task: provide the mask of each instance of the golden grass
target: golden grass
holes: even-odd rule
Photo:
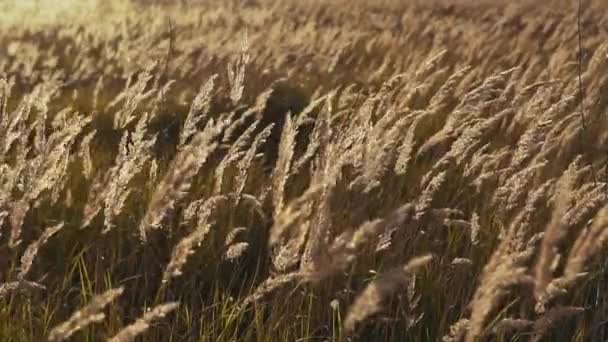
[[[576,3],[558,0],[540,4],[533,1],[290,1],[286,0],[76,1],[55,2],[42,0],[0,4],[0,339],[4,341],[74,340],[219,341],[388,340],[392,341],[567,340],[603,340],[607,315],[605,245],[608,235],[608,100],[608,52],[605,4],[600,0],[583,2],[581,74],[579,78]]]

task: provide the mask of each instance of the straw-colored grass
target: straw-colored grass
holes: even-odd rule
[[[75,1],[26,1],[0,2],[0,341],[74,340],[79,341],[356,341],[605,340],[608,315],[606,244],[608,235],[608,3],[583,0],[580,19],[575,1],[507,1],[289,0]]]

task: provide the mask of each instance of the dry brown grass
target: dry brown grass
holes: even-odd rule
[[[603,1],[583,2],[581,77],[583,89],[579,89],[576,3],[559,0],[540,4],[533,1],[271,1],[66,1],[54,6],[51,1],[0,3],[0,339],[10,341],[73,340],[220,341],[372,340],[461,341],[498,340],[606,340],[608,309],[605,260],[608,229],[608,106],[608,19]]]

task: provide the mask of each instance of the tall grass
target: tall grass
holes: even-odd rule
[[[579,19],[572,3],[556,0],[545,6],[532,1],[503,2],[305,1],[182,1],[173,3],[117,0],[54,6],[50,0],[2,7],[0,26],[0,339],[9,341],[72,340],[229,341],[377,340],[452,341],[507,340],[605,340],[607,316],[605,250],[608,234],[606,190],[608,54],[605,7],[599,0],[585,3]],[[96,19],[83,12],[83,8],[94,9]],[[582,31],[578,56],[577,23]]]

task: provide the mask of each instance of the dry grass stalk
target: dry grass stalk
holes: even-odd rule
[[[21,244],[21,229],[26,216],[30,208],[30,204],[24,201],[20,201],[15,203],[14,203],[9,214],[9,220],[11,228],[9,240],[9,247],[14,248]]]
[[[269,295],[273,292],[297,280],[301,279],[301,274],[297,272],[290,273],[284,274],[269,278],[264,281],[248,296],[243,300],[238,311],[242,311],[252,304],[260,301]]]
[[[575,277],[582,273],[588,260],[595,256],[604,246],[608,237],[608,231],[606,228],[608,225],[608,207],[603,207],[597,214],[590,227],[583,230],[574,242],[573,246],[569,254],[564,271],[564,275],[567,277]]]
[[[148,119],[148,113],[141,116],[131,137],[132,142],[127,144],[128,133],[123,134],[119,147],[119,152],[116,158],[115,164],[109,171],[109,182],[104,189],[103,198],[105,204],[104,209],[104,221],[105,227],[102,233],[106,233],[115,226],[114,222],[116,218],[122,211],[133,189],[131,185],[132,180],[142,171],[144,166],[151,158],[150,152],[156,141],[156,135],[146,140],[145,136]]]
[[[243,95],[244,87],[245,69],[250,60],[248,36],[246,32],[241,47],[241,52],[228,66],[228,75],[231,88],[230,91],[230,97],[234,104],[238,103],[242,96]]]
[[[565,226],[562,216],[567,211],[574,180],[574,173],[578,166],[576,159],[566,171],[558,183],[557,198],[551,219],[548,226],[546,227],[545,232],[541,246],[539,257],[535,269],[535,294],[537,298],[542,297],[546,287],[551,281],[553,277],[551,267],[556,257],[557,245],[566,233],[567,226]]]
[[[414,274],[421,268],[431,261],[432,256],[428,255],[414,258],[404,266],[385,272],[367,286],[350,307],[344,323],[345,334],[349,335],[353,333],[357,324],[367,319],[367,318],[380,310],[383,300],[389,296],[409,279]]]
[[[279,213],[283,210],[286,186],[290,173],[294,155],[295,141],[298,132],[292,121],[292,116],[288,113],[281,134],[278,155],[276,165],[273,171],[272,180],[273,204],[273,217],[277,217]]]
[[[215,184],[214,193],[218,194],[222,192],[224,173],[226,169],[232,164],[242,159],[245,154],[245,150],[251,142],[253,134],[258,127],[259,121],[256,121],[248,127],[230,147],[225,156],[215,170]]]
[[[498,322],[493,328],[493,332],[496,334],[502,334],[514,332],[519,332],[529,330],[533,327],[534,323],[533,321],[522,319],[505,318]]]
[[[72,316],[66,321],[53,328],[49,334],[49,341],[62,341],[67,339],[76,332],[83,329],[91,324],[100,322],[105,319],[105,315],[102,311],[105,307],[113,301],[123,293],[123,287],[118,287],[120,288],[111,289],[101,294],[94,296],[84,307],[72,314]]]
[[[199,247],[210,229],[210,225],[205,223],[201,224],[194,231],[179,242],[174,249],[170,260],[163,274],[162,281],[163,284],[167,283],[170,279],[178,276],[182,274],[182,269],[186,262],[188,257],[193,254],[196,247]]]
[[[488,262],[483,269],[479,285],[469,306],[472,310],[468,330],[466,334],[466,341],[473,341],[484,336],[488,317],[497,307],[514,286],[529,286],[534,284],[534,279],[528,273],[527,263],[535,251],[535,244],[542,238],[542,234],[538,234],[529,238],[528,242],[524,244],[525,229],[550,188],[551,182],[547,182],[530,195],[523,210],[513,222]]]
[[[136,337],[148,330],[153,322],[163,318],[179,307],[179,302],[171,302],[169,303],[161,304],[144,313],[144,315],[133,323],[125,327],[112,337],[108,339],[108,342],[125,342],[134,341]]]
[[[230,261],[235,260],[241,257],[249,248],[249,243],[245,242],[239,242],[237,243],[231,244],[227,249],[224,255],[225,259]]]
[[[173,336],[255,336],[263,340],[281,335],[304,339],[329,330],[315,325],[323,314],[314,306],[319,301],[341,303],[353,285],[361,283],[359,267],[371,268],[432,250],[438,254],[437,270],[425,275],[420,296],[411,281],[406,294],[408,306],[384,321],[407,327],[401,330],[374,326],[374,332],[394,332],[394,339],[435,339],[448,331],[445,341],[489,339],[491,335],[523,331],[545,339],[551,332],[594,339],[601,329],[586,329],[604,311],[601,301],[568,331],[554,327],[558,319],[582,312],[578,306],[591,301],[590,289],[601,288],[594,259],[603,253],[608,236],[605,173],[594,174],[606,164],[605,92],[608,87],[608,66],[604,6],[593,0],[578,18],[558,1],[548,9],[529,0],[510,3],[419,1],[415,3],[350,1],[310,2],[229,1],[210,7],[207,1],[139,6],[140,1],[64,1],[61,6],[42,6],[34,11],[19,1],[0,12],[0,31],[8,33],[0,70],[0,138],[0,200],[1,256],[5,265],[21,265],[14,279],[2,279],[0,317],[8,326],[30,324],[32,331],[43,331],[49,309],[69,295],[72,272],[56,272],[36,254],[59,227],[50,227],[21,255],[15,252],[23,239],[38,235],[36,222],[64,222],[69,226],[82,215],[82,226],[90,226],[103,213],[104,232],[119,227],[106,237],[87,232],[52,237],[68,247],[67,255],[97,262],[66,261],[96,286],[107,266],[142,289],[128,301],[142,307],[151,288],[177,277],[208,235],[212,219],[219,228],[200,253],[203,263],[217,266],[218,277],[190,277],[188,282],[170,284],[175,295],[194,287],[202,289],[200,296],[183,296],[184,311],[170,328],[159,331],[158,338]],[[356,300],[345,322],[351,335],[358,324],[378,311],[384,299],[411,277],[401,268],[381,274]],[[577,21],[585,22],[584,56],[579,64],[583,90],[574,82],[572,26]],[[115,340],[132,340],[156,318],[175,308],[170,302],[119,333]],[[300,282],[323,282],[310,298],[310,307],[291,300]],[[64,328],[62,335],[103,317],[103,302],[97,308]],[[164,273],[155,272],[147,256],[168,256],[167,248],[174,249]],[[46,288],[37,307],[11,294]],[[233,308],[233,278],[223,276],[226,269],[245,273]],[[203,301],[213,313],[200,329],[191,329]],[[146,245],[135,249],[128,232],[131,222],[139,222],[139,232]],[[271,304],[250,315],[246,306],[265,299]],[[578,106],[584,101],[590,126],[583,130]],[[245,22],[250,29],[243,41],[233,37]],[[42,279],[30,282],[34,262],[39,263]],[[227,68],[227,75],[212,75],[199,87],[201,77]],[[177,234],[186,236],[174,246],[165,244]],[[149,234],[162,226],[169,239]],[[340,308],[333,305],[335,322],[342,320]],[[455,323],[432,317],[465,317]],[[493,324],[504,314],[520,314]],[[445,292],[434,298],[428,289]],[[506,306],[512,295],[519,300]],[[99,14],[95,21],[85,13]]]
[[[239,202],[246,186],[249,175],[249,170],[257,154],[258,149],[265,143],[269,137],[275,124],[271,124],[263,129],[256,137],[250,147],[238,163],[238,174],[235,180],[233,195],[235,199],[235,203]]]
[[[2,299],[8,295],[19,291],[28,292],[34,290],[45,290],[46,287],[38,283],[25,280],[21,280],[0,284],[0,299]]]
[[[80,145],[79,151],[78,153],[80,158],[82,162],[83,172],[84,176],[88,179],[92,179],[94,169],[93,160],[91,156],[90,145],[97,132],[97,131],[93,130],[93,131],[87,134],[83,139]]]
[[[168,213],[176,204],[180,200],[186,195],[191,185],[194,178],[211,153],[216,149],[217,143],[213,141],[220,134],[223,127],[222,122],[216,125],[211,121],[203,132],[197,134],[193,139],[191,143],[183,148],[176,157],[172,166],[157,188],[148,206],[148,209],[140,225],[139,231],[141,240],[146,241],[147,234],[150,229],[156,229],[160,228],[162,221]]]
[[[38,253],[38,249],[47,243],[48,239],[56,233],[63,227],[64,223],[63,222],[56,225],[52,226],[46,228],[38,239],[29,245],[26,249],[21,258],[21,266],[17,277],[19,280],[23,280],[30,270],[33,264],[34,259]]]
[[[577,315],[582,313],[586,310],[581,307],[576,307],[558,306],[549,310],[545,313],[538,319],[534,323],[533,327],[534,337],[533,341],[540,341],[547,333],[547,332],[562,320],[571,316]]]
[[[304,278],[310,281],[319,281],[343,269],[353,262],[360,253],[361,249],[379,237],[382,232],[399,225],[410,224],[414,219],[415,210],[414,206],[410,204],[406,204],[396,210],[384,219],[378,219],[364,223],[354,230],[351,230],[339,235],[323,254],[324,256],[323,264],[317,264],[319,267],[303,270]]]
[[[459,342],[464,339],[469,328],[470,323],[468,319],[462,318],[450,326],[450,330],[449,334],[445,335],[442,339],[443,342]]]
[[[202,87],[192,103],[182,130],[180,136],[179,146],[184,146],[187,142],[197,131],[197,125],[204,119],[209,109],[211,101],[211,93],[213,92],[218,75],[213,75]]]

